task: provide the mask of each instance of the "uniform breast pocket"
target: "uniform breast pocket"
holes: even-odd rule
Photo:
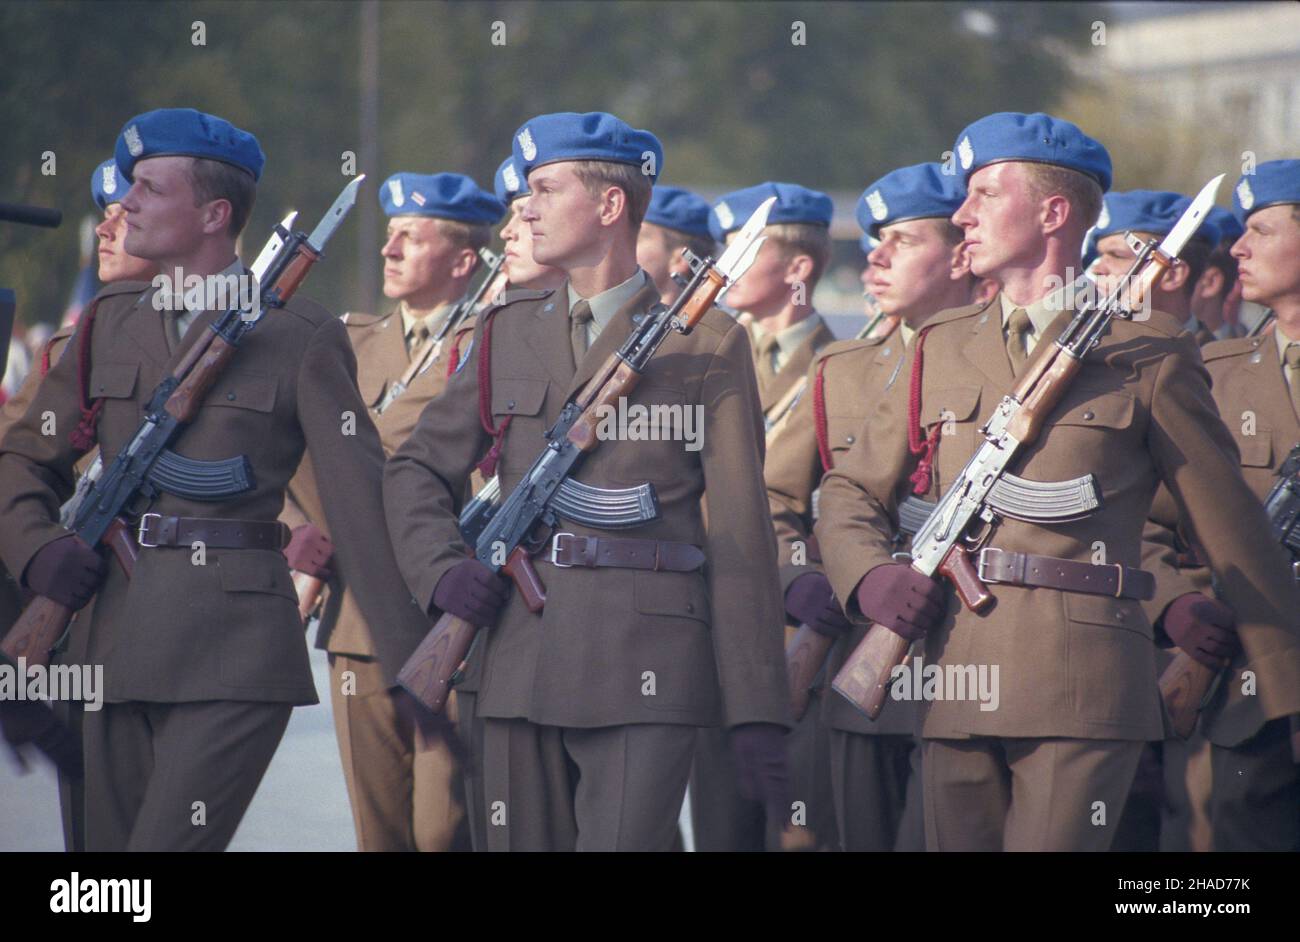
[[[92,365],[88,395],[92,399],[104,400],[103,408],[109,415],[108,421],[115,419],[136,420],[139,415],[139,408],[134,400],[138,380],[139,364],[97,362]]]
[[[1273,459],[1271,430],[1264,428],[1254,428],[1254,434],[1248,435],[1242,434],[1240,429],[1233,429],[1233,436],[1240,454],[1240,465],[1249,467],[1272,468]]]
[[[836,463],[839,463],[839,456],[847,452],[855,443],[860,436],[866,416],[859,414],[851,415],[827,415],[827,434],[828,444]]]
[[[637,388],[633,393],[603,413],[597,427],[597,435],[602,444],[594,459],[600,464],[600,476],[621,484],[633,485],[648,481],[664,484],[671,482],[681,483],[688,472],[699,467],[698,456],[705,443],[706,430],[703,405],[688,402],[680,389],[666,386],[646,385]]]
[[[492,411],[495,425],[499,427],[506,418],[510,416],[510,425],[502,458],[502,470],[527,470],[545,443],[546,424],[543,409],[546,399],[549,383],[544,379],[512,378],[492,377]]]
[[[937,454],[941,488],[956,477],[974,452],[975,428],[980,419],[979,410],[981,391],[979,386],[946,386],[925,392],[920,412],[920,422],[927,435],[931,433],[936,425],[940,429]]]

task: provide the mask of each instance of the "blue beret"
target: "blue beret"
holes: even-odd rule
[[[941,164],[929,162],[894,170],[867,187],[857,202],[856,215],[859,226],[872,237],[879,238],[880,228],[902,221],[923,218],[950,218],[962,204],[966,194],[960,178],[955,174],[943,174]]]
[[[1007,161],[1022,161],[1052,164],[1080,172],[1096,180],[1104,192],[1110,189],[1112,177],[1111,158],[1103,145],[1085,134],[1074,124],[1043,113],[1027,114],[1001,111],[977,120],[959,134],[954,149],[964,178],[986,165]]]
[[[879,245],[879,241],[874,239],[869,235],[864,233],[859,240],[859,246],[864,255],[868,255]]]
[[[723,242],[727,234],[742,227],[762,202],[772,196],[776,197],[767,220],[768,225],[793,223],[829,226],[833,211],[833,202],[827,194],[792,183],[768,182],[724,195],[714,206],[709,216],[709,229],[715,241]]]
[[[1214,206],[1208,211],[1204,225],[1212,225],[1218,230],[1220,242],[1235,243],[1244,232],[1244,228],[1231,211],[1218,206]]]
[[[93,200],[102,212],[108,205],[121,201],[131,185],[125,180],[119,169],[115,159],[111,158],[98,165],[92,176],[91,189]]]
[[[613,115],[603,112],[578,113],[564,112],[538,116],[523,124],[514,135],[512,151],[517,166],[526,176],[539,166],[562,161],[581,160],[594,160],[645,166],[653,172],[647,174],[652,183],[662,171],[663,152],[659,140],[649,131],[635,129]]]
[[[530,195],[526,178],[518,170],[513,155],[506,158],[497,169],[494,180],[494,188],[496,197],[503,205],[508,206],[517,198]]]
[[[189,108],[158,109],[136,116],[127,122],[117,140],[115,150],[116,161],[128,181],[133,180],[133,167],[138,160],[156,156],[179,155],[211,159],[234,165],[250,173],[255,181],[259,180],[266,159],[256,138],[221,118]]]
[[[645,217],[646,222],[681,232],[694,237],[711,238],[709,223],[710,206],[704,199],[685,189],[668,186],[654,186]]]
[[[1233,193],[1234,214],[1243,225],[1253,212],[1272,205],[1300,203],[1300,159],[1287,159],[1266,162],[1256,166],[1254,175],[1240,177]]]
[[[452,220],[470,224],[494,224],[502,218],[506,208],[494,195],[483,190],[469,177],[459,173],[439,173],[430,175],[400,172],[389,177],[380,189],[380,202],[385,214],[391,217],[409,215]]]
[[[1121,192],[1111,192],[1104,197],[1102,210],[1092,234],[1094,241],[1127,230],[1151,233],[1159,236],[1167,235],[1190,206],[1192,201],[1189,197],[1173,192],[1145,190],[1132,190]],[[1213,246],[1218,244],[1220,237],[1219,230],[1208,216],[1201,223],[1196,235]]]

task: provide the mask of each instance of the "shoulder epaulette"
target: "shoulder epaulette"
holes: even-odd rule
[[[1266,341],[1273,343],[1272,338],[1264,336],[1235,338],[1213,341],[1200,348],[1202,359],[1207,362],[1214,360],[1251,353],[1258,349]]]
[[[997,299],[996,295],[992,300],[982,304],[970,304],[937,312],[926,321],[925,327],[930,328],[946,323],[954,322],[970,318],[982,313],[990,308]]]
[[[378,314],[359,312],[346,312],[341,315],[341,319],[346,326],[350,328],[368,327],[392,315],[396,311],[390,311],[384,314]]]

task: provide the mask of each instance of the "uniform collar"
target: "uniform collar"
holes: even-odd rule
[[[900,320],[898,331],[905,346],[909,345],[917,332],[916,329],[907,324],[906,321]]]
[[[613,318],[615,314],[637,294],[647,282],[648,276],[639,266],[630,278],[621,283],[586,300],[590,307],[597,333],[601,332]],[[582,298],[575,290],[570,282],[565,281],[570,315],[573,308]]]
[[[228,266],[219,272],[207,277],[199,284],[184,292],[182,302],[184,309],[191,314],[195,314],[205,311],[208,292],[204,289],[210,283],[208,279],[226,279],[230,276],[239,277],[243,276],[244,272],[241,260],[236,256]],[[234,292],[234,297],[239,298],[239,292]]]
[[[1032,326],[1032,334],[1035,339],[1041,337],[1046,330],[1066,308],[1065,302],[1071,297],[1078,298],[1083,296],[1088,289],[1086,277],[1082,276],[1071,285],[1066,285],[1050,292],[1038,300],[1024,307]],[[1019,307],[1008,298],[1004,292],[999,292],[1001,308],[1001,322],[1004,329],[1007,325],[1012,311]]]
[[[1280,364],[1285,362],[1285,352],[1288,346],[1294,343],[1300,343],[1300,338],[1291,338],[1282,332],[1281,324],[1275,321],[1273,330]]]
[[[775,339],[782,358],[786,359],[813,333],[822,322],[821,316],[814,311],[802,320],[790,325],[775,333]],[[760,343],[767,333],[756,322],[753,327],[755,344]]]
[[[455,302],[445,302],[436,306],[430,313],[422,318],[414,314],[406,302],[401,301],[398,308],[403,324],[403,337],[409,339],[419,323],[423,322],[431,334],[434,332],[436,324],[440,323],[441,319],[449,313]]]

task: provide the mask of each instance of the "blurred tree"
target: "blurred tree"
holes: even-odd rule
[[[376,185],[396,169],[463,171],[487,185],[517,126],[535,113],[605,109],[658,134],[665,144],[664,180],[714,191],[782,177],[825,189],[854,190],[899,164],[939,159],[963,124],[989,111],[1051,109],[1071,80],[1063,50],[1086,48],[1097,4],[758,2],[603,2],[384,2],[380,9],[380,167],[357,167],[373,176],[362,197],[374,200]],[[191,106],[216,113],[258,134],[269,158],[244,248],[252,253],[290,205],[312,224],[343,184],[343,152],[359,153],[359,4],[326,2],[0,3],[0,199],[58,206],[72,219],[92,210],[88,179],[130,115],[158,107]],[[0,227],[0,283],[18,289],[25,321],[53,320],[61,310],[76,266],[75,224],[53,232]],[[357,295],[356,259],[365,249],[354,225],[342,229],[306,290],[338,310],[380,303]],[[43,152],[57,154],[57,175],[41,176]],[[195,22],[203,23],[206,45],[194,46]]]

